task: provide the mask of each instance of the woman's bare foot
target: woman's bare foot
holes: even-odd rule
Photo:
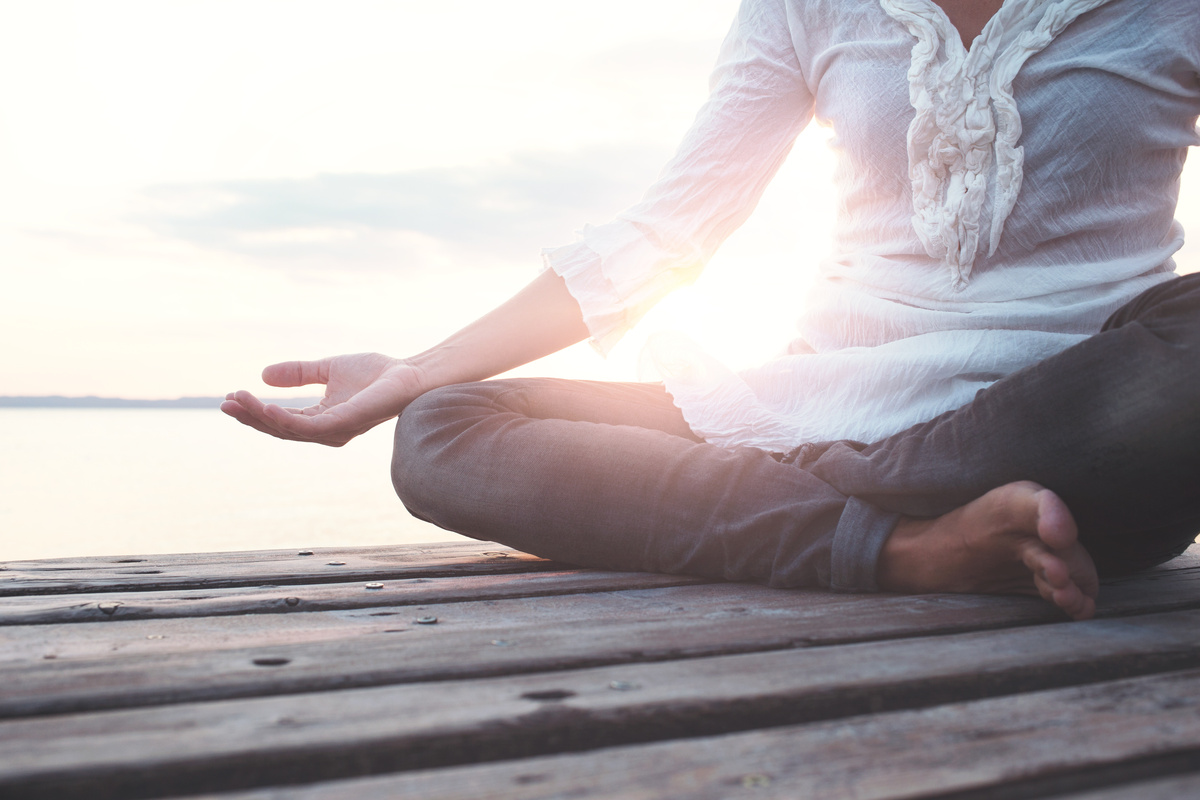
[[[1041,595],[1076,620],[1089,619],[1094,613],[1099,580],[1091,558],[1078,541],[1075,523],[1065,504],[1051,491],[1031,482],[1015,482],[998,488],[964,506],[935,519],[922,520],[903,518],[885,545],[879,561],[878,582],[881,589],[907,593],[946,592]]]

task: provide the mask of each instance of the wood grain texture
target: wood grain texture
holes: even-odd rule
[[[1200,774],[1192,774],[1143,782],[1134,782],[1110,788],[1058,796],[1055,800],[1187,800],[1191,798],[1200,798]]]
[[[1178,772],[1200,770],[1200,672],[1190,671],[1093,685],[766,730],[461,767],[220,795],[221,800],[366,800],[405,798],[444,800],[485,797],[495,800],[543,800],[547,798],[717,800],[732,798],[820,798],[824,800],[890,800],[925,797],[1041,797],[1111,785],[1122,772],[1142,773],[1156,769]]]
[[[437,617],[437,625],[413,625],[414,607],[275,615],[123,621],[105,625],[45,625],[0,627],[0,644],[7,660],[0,662],[0,718],[403,683],[449,680],[829,645],[1056,622],[1063,618],[1055,609],[1035,598],[964,595],[841,595],[818,591],[781,591],[753,585],[715,584],[419,606],[417,612]],[[1200,597],[1194,572],[1166,572],[1150,591],[1136,583],[1110,589],[1105,615],[1156,612],[1197,605]],[[270,670],[255,664],[265,661],[284,663]]]
[[[1185,552],[1175,559],[1151,570],[1147,572],[1175,569],[1200,568],[1200,544],[1193,543]]]
[[[207,589],[109,592],[0,598],[0,626],[114,621],[136,619],[164,619],[255,614],[271,614],[419,605],[423,604],[610,591],[694,584],[706,582],[696,578],[648,573],[624,573],[574,571],[455,576],[446,578],[408,578],[366,582],[317,583],[288,586],[267,586]]]
[[[99,596],[94,608],[85,603],[78,614],[105,617],[105,625],[48,624],[0,626],[0,662],[88,658],[323,641],[404,627],[421,609],[448,612],[456,627],[508,628],[526,614],[540,624],[585,622],[606,614],[632,623],[690,609],[704,614],[784,615],[805,620],[813,644],[860,640],[876,629],[895,636],[918,628],[922,619],[938,619],[967,629],[1056,621],[1062,617],[1045,603],[1030,598],[953,595],[930,595],[905,598],[887,595],[841,595],[820,591],[785,591],[744,584],[697,584],[689,579],[669,576],[580,572],[413,579],[385,582],[382,591],[367,591],[362,584],[310,584],[284,588],[269,586],[255,590],[194,590],[178,606],[179,615],[154,616],[151,598],[174,597],[177,593],[116,593]],[[1102,617],[1200,606],[1200,569],[1160,571],[1104,586],[1098,611]],[[189,616],[188,603],[213,603],[221,612],[238,599],[240,591],[248,598],[261,591],[265,607],[282,605],[299,612],[275,615]],[[11,604],[17,611],[58,601],[56,597],[35,596],[24,598],[0,598],[0,613]],[[311,610],[330,598],[343,598],[348,607],[327,612]],[[130,605],[109,605],[110,617],[99,606],[106,600]],[[668,591],[635,591],[653,585]],[[477,588],[479,598],[462,600]],[[883,628],[871,616],[882,616]],[[605,588],[610,578],[620,583]],[[412,599],[428,600],[411,606]],[[857,627],[868,617],[865,630]]]
[[[570,565],[555,564],[496,544],[481,542],[458,542],[388,547],[338,548],[313,548],[309,556],[299,555],[300,549],[214,553],[50,559],[0,563],[0,596],[251,586],[267,583],[300,584],[339,581],[371,581],[472,574],[495,574],[560,569]],[[345,562],[336,566],[331,561]]]
[[[409,547],[164,556],[15,562],[0,567],[0,797],[132,798],[269,787],[221,798],[330,798],[749,797],[936,797],[940,800],[987,800],[1082,793],[1078,800],[1188,796],[1200,763],[1200,547],[1165,566],[1103,585],[1097,621],[1070,624],[1041,600],[1019,597],[848,595],[704,582],[682,577],[576,571],[482,542]]]
[[[87,796],[146,796],[187,787],[217,790],[431,767],[755,729],[933,705],[1200,665],[1200,610],[1127,619],[1072,623],[943,637],[701,659],[412,686],[399,686],[0,722],[0,795],[35,793],[59,797]]]
[[[460,575],[515,573],[569,568],[494,543],[478,542],[456,542],[386,547],[314,548],[311,556],[300,556],[298,550],[280,550],[32,560],[0,563],[0,597],[57,594],[193,589],[253,586],[265,584],[296,585],[337,581],[372,581]],[[1200,546],[1194,545],[1184,555],[1141,576],[1190,569],[1200,569]],[[329,565],[330,560],[346,562],[341,565]]]

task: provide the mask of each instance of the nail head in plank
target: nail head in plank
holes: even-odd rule
[[[357,636],[350,647],[345,639],[246,649],[155,652],[179,645],[172,640],[149,642],[134,635],[124,656],[110,658],[37,660],[0,664],[0,716],[9,717],[411,682],[438,681],[645,661],[655,661],[956,632],[1058,621],[1062,616],[1037,599],[965,595],[855,596],[815,592],[787,592],[746,585],[700,585],[628,592],[427,607],[425,611],[441,620],[437,626],[422,626],[400,640],[391,636]],[[170,622],[195,627],[201,619],[114,623],[110,626],[19,626],[0,629],[0,641],[31,630],[38,636],[57,630],[69,638],[74,628],[160,634]],[[1148,597],[1135,593],[1139,614],[1177,607],[1178,603],[1163,581]],[[291,658],[287,668],[267,676],[247,664],[263,656]],[[261,628],[267,637],[273,620],[231,616],[228,627]],[[1183,573],[1184,593],[1195,602],[1197,592]],[[315,619],[349,612],[314,612]],[[296,622],[286,615],[279,623]]]
[[[102,775],[124,775],[167,789],[185,772],[192,786],[228,789],[304,775],[309,780],[339,778],[366,772],[409,769],[671,738],[688,737],[944,703],[1200,664],[1200,610],[1125,619],[814,649],[439,684],[436,688],[405,686],[0,722],[0,769],[0,788],[39,785],[61,791]],[[613,691],[616,682],[633,691]]]
[[[640,800],[652,798],[695,799],[746,797],[881,800],[989,792],[983,796],[1044,796],[1037,788],[1052,787],[1059,792],[1096,788],[1094,781],[1119,779],[1123,769],[1140,778],[1153,767],[1179,772],[1200,767],[1200,670],[1127,680],[774,729],[431,770],[222,795],[220,800],[390,800],[397,797],[419,797],[425,800],[458,800],[485,796],[492,800],[536,800],[560,798]],[[1020,794],[1003,793],[1007,786]]]
[[[345,627],[347,638],[372,631],[363,616],[394,616],[400,613],[380,594],[379,612],[346,610],[345,614],[318,613],[300,620],[263,620],[232,616],[225,622],[200,619],[191,624],[166,613],[162,619],[137,602],[140,597],[161,597],[161,593],[95,595],[121,603],[105,621],[121,624],[104,633],[85,627],[47,625],[44,629],[0,626],[0,662],[39,659],[52,652],[57,659],[197,648],[228,649],[238,647],[238,640],[264,645],[338,638],[337,627]],[[629,602],[645,596],[649,606],[619,605],[609,608],[617,616],[632,620],[651,619],[674,603],[695,611],[698,596],[711,607],[709,613],[720,614],[739,604],[743,614],[780,614],[820,619],[829,624],[815,624],[806,643],[819,644],[862,640],[863,632],[854,628],[865,610],[913,624],[912,609],[948,616],[954,625],[956,609],[964,612],[959,621],[967,628],[992,627],[1062,619],[1056,611],[1039,600],[955,595],[934,595],[899,599],[884,595],[860,597],[816,591],[790,592],[743,584],[714,584],[664,595],[625,592],[619,596]],[[466,624],[506,627],[529,617],[551,626],[572,615],[582,625],[606,612],[598,597],[579,600],[554,592],[555,573],[467,578],[412,578],[407,585],[428,585],[433,600],[444,588],[452,600],[473,590],[474,580],[504,584],[513,597],[545,597],[537,602],[495,601],[483,590],[478,601],[458,605],[455,616]],[[1104,587],[1099,608],[1102,617],[1200,606],[1200,571],[1178,570],[1159,573],[1144,580],[1128,579]],[[310,610],[293,591],[308,599],[309,587],[265,587],[259,591],[283,593],[278,609]],[[623,580],[661,586],[697,584],[691,579],[659,575],[616,573]],[[0,598],[0,609],[50,602],[57,598]],[[373,601],[353,583],[325,588],[334,592],[350,592],[355,604]],[[568,586],[607,574],[579,571],[562,575]],[[168,634],[170,641],[149,646],[143,636]],[[219,597],[222,590],[193,590],[195,598]],[[143,631],[129,621],[140,617],[156,621]],[[981,618],[983,609],[990,609],[999,616]],[[543,585],[546,589],[526,592],[522,588]],[[877,620],[868,619],[869,630],[877,630]],[[85,604],[83,613],[98,614]]]
[[[0,598],[0,626],[68,623],[138,619],[155,619],[333,610],[554,595],[651,588],[702,583],[702,579],[651,573],[619,573],[594,571],[575,571],[487,575],[468,575],[438,578],[402,578],[380,583],[317,583],[298,586],[278,586],[51,595]]]
[[[301,556],[297,550],[287,550],[124,557],[69,558],[6,562],[0,568],[0,596],[248,586],[266,583],[301,584],[333,580],[362,581],[465,574],[497,574],[570,568],[495,544],[475,542],[462,542],[384,547],[313,549],[314,556]],[[344,566],[329,566],[328,561],[344,561]]]
[[[48,559],[6,562],[0,565],[0,596],[250,586],[266,583],[299,584],[328,581],[334,568],[343,581],[363,581],[462,574],[495,574],[569,568],[497,544],[476,542],[450,542],[383,547],[313,549],[313,556],[303,556],[295,549],[214,553]],[[1200,545],[1195,545],[1178,558],[1158,567],[1149,574],[1200,568]],[[331,568],[320,559],[346,561],[346,567]]]

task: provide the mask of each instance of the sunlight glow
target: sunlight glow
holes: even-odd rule
[[[540,269],[539,249],[566,243],[584,223],[601,223],[636,199],[670,154],[706,93],[706,75],[738,0],[612,0],[599,15],[592,6],[549,0],[325,3],[270,0],[47,2],[6,5],[0,28],[0,273],[8,302],[0,322],[0,394],[215,395],[256,382],[262,364],[369,348],[400,355],[425,348],[520,288]],[[826,132],[810,127],[748,224],[725,245],[697,284],[664,301],[604,363],[584,345],[522,371],[632,380],[641,343],[655,329],[681,328],[731,367],[744,366],[776,353],[788,340],[812,270],[827,250],[833,203]],[[1200,182],[1187,171],[1179,214],[1185,225],[1200,216]],[[1200,268],[1200,245],[1189,244],[1177,259],[1183,272]],[[421,216],[420,230],[389,229],[389,213]]]

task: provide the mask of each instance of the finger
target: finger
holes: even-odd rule
[[[265,404],[247,390],[234,393],[234,399],[221,404],[222,411],[246,425],[276,438],[316,443],[339,447],[343,445],[367,428],[350,430],[347,422],[341,419],[327,420],[316,425],[295,425],[294,421],[308,422],[313,419],[297,413],[295,409],[285,409],[275,404]]]
[[[275,404],[267,404],[262,407],[261,417],[268,424],[291,436],[310,441],[314,440],[319,434],[311,425],[303,425],[311,418],[293,409],[285,409]]]
[[[227,401],[220,406],[222,411],[242,424],[264,433],[280,439],[297,440],[290,434],[264,423],[247,412],[245,408],[233,401]]]
[[[306,440],[329,443],[333,440],[339,440],[337,444],[343,444],[359,432],[362,425],[361,420],[349,419],[349,409],[344,406],[336,406],[313,415],[303,414],[292,414],[276,405],[269,404],[263,407],[263,415],[269,422],[283,430]]]
[[[294,387],[318,383],[324,384],[328,382],[330,358],[314,361],[290,361],[270,365],[262,371],[262,380],[269,385],[279,387]]]
[[[239,421],[260,431],[279,438],[312,441],[314,436],[302,430],[295,430],[287,424],[289,420],[302,417],[275,404],[265,404],[250,392],[242,390],[233,394],[233,399],[222,404],[222,410]]]
[[[327,406],[324,399],[317,404],[301,409],[287,409],[289,412],[306,416],[313,416],[324,413],[328,410],[329,406]]]
[[[250,392],[245,390],[240,390],[232,394],[231,400],[244,408],[246,411],[255,416],[261,417],[264,406],[263,402]]]
[[[318,406],[310,406],[303,408],[299,408],[287,406],[280,406],[282,410],[290,414],[297,415],[309,415],[322,412],[322,408]]]
[[[242,424],[252,427],[265,433],[274,433],[266,426],[257,420],[242,406],[233,401],[225,401],[220,407],[222,412],[232,417]]]
[[[346,420],[327,413],[312,417],[301,414],[291,414],[286,410],[269,403],[264,408],[264,416],[272,427],[278,429],[280,437],[337,447],[341,447],[358,435],[374,425],[354,427]]]
[[[265,404],[251,393],[246,391],[240,391],[235,393],[233,402],[242,408],[246,419],[237,418],[258,430],[280,438],[295,438],[293,433],[278,425],[267,409],[272,407],[277,411],[283,411],[278,406],[273,404],[269,406]]]

